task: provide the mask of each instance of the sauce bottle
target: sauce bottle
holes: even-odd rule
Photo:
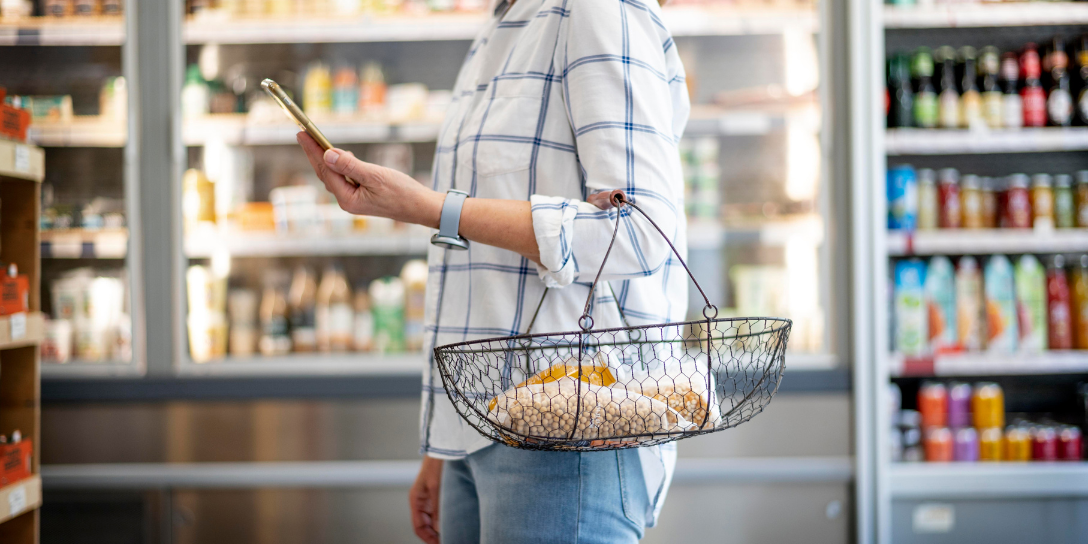
[[[935,172],[931,169],[919,169],[917,173],[918,183],[918,199],[919,205],[917,221],[919,230],[930,230],[938,228],[940,208]],[[1087,180],[1088,178],[1088,171],[1085,171]],[[1088,213],[1086,213],[1086,220],[1088,220]],[[1088,206],[1086,206],[1086,212],[1088,212]]]
[[[962,215],[960,207],[959,183],[959,172],[953,168],[940,169],[938,176],[939,184],[938,188],[940,209],[938,226],[943,229],[951,229],[960,228]]]
[[[1019,67],[1016,54],[1008,51],[1001,57],[1001,78],[1004,89],[1004,94],[1002,104],[1002,126],[1006,128],[1018,128],[1023,126],[1023,101],[1019,93]]]
[[[1023,110],[1023,127],[1041,127],[1047,125],[1047,97],[1040,80],[1041,74],[1040,60],[1035,43],[1027,43],[1020,56],[1020,72],[1023,79],[1023,85],[1020,91]]]
[[[982,227],[988,229],[998,227],[998,202],[997,195],[995,191],[995,180],[990,177],[983,177],[981,181],[980,199],[981,203]]]
[[[1073,228],[1076,222],[1075,219],[1076,212],[1074,198],[1072,188],[1072,178],[1067,174],[1061,174],[1054,177],[1054,201],[1055,223],[1058,228]]]
[[[960,97],[957,91],[955,68],[956,62],[954,49],[950,46],[942,46],[937,51],[935,59],[940,68],[938,108],[939,127],[944,128],[956,128],[960,126]]]
[[[1072,313],[1070,305],[1071,299],[1067,276],[1064,267],[1064,256],[1055,254],[1047,271],[1048,327],[1049,349],[1072,349]]]
[[[984,221],[981,184],[978,176],[972,175],[964,175],[960,183],[961,219],[961,224],[963,228],[972,229],[984,228]]]
[[[351,290],[343,271],[338,265],[330,264],[323,274],[322,280],[317,292],[316,327],[316,336],[318,348],[323,351],[341,352],[348,351],[354,345],[354,311]]]
[[[1075,201],[1076,217],[1076,227],[1088,227],[1088,170],[1081,170],[1076,173]]]
[[[1088,349],[1088,255],[1081,255],[1076,265],[1070,273],[1071,287],[1072,320],[1074,329],[1074,346],[1078,349]]]
[[[909,127],[913,125],[913,101],[914,94],[911,87],[910,60],[906,54],[896,54],[889,60],[888,69],[890,102],[888,116],[888,127],[893,128]]]
[[[294,351],[299,352],[310,352],[316,350],[315,309],[317,287],[314,275],[306,266],[298,266],[295,270],[290,287],[288,299],[288,308],[291,327],[291,335]]]
[[[913,110],[914,126],[922,128],[933,128],[937,126],[938,116],[938,105],[937,96],[932,81],[934,67],[933,58],[928,48],[922,47],[915,52],[911,64],[911,73],[914,81],[915,91]]]
[[[1000,57],[997,48],[992,46],[986,46],[981,53],[978,66],[981,76],[981,90],[982,116],[990,128],[999,128],[1003,127],[1002,104],[1003,98],[998,78],[1000,70]]]
[[[976,50],[972,47],[966,46],[960,49],[961,70],[959,87],[961,92],[960,103],[959,127],[964,128],[984,125],[982,100],[977,84],[978,74],[976,70]]]
[[[1018,173],[1008,177],[1008,187],[1005,198],[1006,202],[1006,227],[1011,228],[1019,228],[1024,229],[1032,227],[1032,213],[1027,175]]]
[[[1032,223],[1032,228],[1043,230],[1052,230],[1055,224],[1054,215],[1054,199],[1051,176],[1047,174],[1035,174],[1032,178],[1031,201]]]

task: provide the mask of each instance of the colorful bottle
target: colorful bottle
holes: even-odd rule
[[[915,88],[913,108],[913,125],[922,128],[933,128],[937,126],[938,118],[938,105],[937,94],[932,83],[933,71],[933,58],[928,48],[923,47],[918,49],[914,54],[911,63],[911,72]]]
[[[424,341],[424,331],[425,293],[428,274],[428,267],[425,261],[417,259],[407,262],[401,270],[401,279],[405,287],[405,338],[407,350],[418,351],[422,349]]]
[[[960,101],[959,126],[965,128],[985,126],[983,111],[982,100],[977,84],[978,74],[976,70],[976,51],[973,47],[965,46],[959,52],[961,71],[959,79]]]
[[[1047,282],[1046,271],[1037,258],[1032,255],[1023,255],[1017,260],[1015,270],[1015,277],[1020,333],[1020,339],[1021,349],[1028,352],[1041,352],[1047,348],[1048,335],[1047,330]]]
[[[930,260],[925,277],[925,286],[927,303],[929,339],[932,352],[937,353],[953,350],[957,344],[955,273],[952,263],[946,256],[936,256]]]
[[[1034,174],[1032,178],[1032,186],[1030,194],[1032,215],[1032,228],[1040,230],[1051,230],[1055,227],[1054,206],[1054,197],[1051,176],[1047,174]]]
[[[1005,353],[1010,353],[1016,350],[1019,336],[1014,283],[1014,274],[1009,260],[1003,255],[993,255],[987,263],[984,272],[984,280],[986,300],[986,312],[987,346],[989,350]]]
[[[913,114],[914,94],[911,87],[910,60],[906,54],[897,54],[890,59],[888,64],[889,90],[890,99],[888,119],[888,127],[893,128],[909,127],[913,125]]]
[[[303,108],[308,116],[322,115],[327,114],[331,111],[332,101],[332,81],[329,67],[321,62],[314,62],[309,66],[304,80],[303,101]]]
[[[945,385],[938,382],[923,382],[919,388],[917,402],[921,419],[922,428],[941,427],[947,426],[948,404],[948,392]]]
[[[892,230],[914,231],[917,225],[918,203],[918,184],[914,169],[911,165],[898,165],[888,169],[887,176],[888,222],[888,228]]]
[[[975,385],[972,398],[972,411],[974,426],[979,429],[988,428],[995,428],[999,430],[1005,426],[1005,407],[1003,390],[998,384],[990,382],[983,382]]]
[[[1054,427],[1047,425],[1037,425],[1032,431],[1033,448],[1032,449],[1032,459],[1035,461],[1058,461],[1058,436]]]
[[[290,287],[288,299],[288,308],[291,327],[291,335],[294,352],[310,352],[316,350],[317,344],[315,322],[315,311],[317,288],[316,279],[310,269],[304,266],[298,266],[295,271]]]
[[[1088,350],[1088,255],[1081,255],[1076,265],[1070,274],[1071,280],[1071,300],[1074,331],[1074,345],[1076,349]]]
[[[1073,228],[1076,224],[1076,214],[1075,203],[1072,186],[1072,177],[1067,174],[1059,174],[1054,177],[1054,209],[1055,221],[1057,228]]]
[[[338,265],[330,264],[323,274],[322,280],[317,292],[316,328],[318,349],[327,352],[342,352],[350,350],[354,343],[354,310],[351,290],[343,271]]]
[[[369,351],[373,349],[374,321],[370,306],[369,296],[365,286],[358,286],[355,291],[354,306],[354,317],[353,348],[357,351]]]
[[[1047,99],[1047,112],[1050,125],[1062,127],[1071,125],[1074,117],[1073,97],[1070,89],[1069,64],[1064,39],[1060,36],[1054,36],[1043,65],[1049,77],[1049,91]]]
[[[262,297],[259,310],[261,330],[261,336],[258,342],[258,348],[261,354],[268,356],[285,354],[291,351],[291,339],[289,335],[289,327],[287,309],[287,298],[282,287],[286,282],[286,276],[280,271],[271,271],[265,277]]]
[[[970,351],[977,351],[983,349],[985,334],[983,315],[983,303],[984,299],[982,275],[977,260],[969,255],[960,259],[957,267],[955,280],[957,333],[962,349]]]
[[[983,228],[984,224],[981,183],[977,175],[964,175],[960,184],[960,194],[961,224],[963,228],[972,229],[976,229]]]
[[[924,444],[925,460],[928,462],[951,462],[954,457],[953,435],[950,429],[946,427],[935,427],[924,430]]]
[[[994,129],[1003,127],[1003,95],[999,84],[1000,58],[997,48],[992,46],[988,46],[983,49],[979,58],[979,69],[981,76],[981,91],[982,115],[988,126]]]
[[[1047,125],[1047,97],[1040,80],[1041,74],[1040,60],[1035,43],[1027,43],[1020,56],[1020,71],[1023,81],[1023,85],[1020,91],[1023,107],[1023,127],[1041,127]]]
[[[1088,227],[1088,170],[1081,170],[1076,173],[1075,202],[1076,216],[1076,227]]]
[[[943,229],[953,229],[960,228],[962,215],[959,191],[959,172],[953,168],[944,168],[938,172],[938,195],[940,208],[939,221],[939,227]]]
[[[1002,55],[1001,64],[1001,78],[1004,91],[1002,106],[1002,126],[1006,128],[1018,128],[1023,126],[1023,101],[1019,93],[1019,66],[1016,53],[1008,52]]]
[[[381,65],[375,62],[369,62],[363,67],[360,79],[359,106],[359,111],[367,115],[373,115],[381,113],[385,107],[387,86]]]
[[[1067,276],[1064,266],[1064,256],[1055,254],[1047,270],[1048,329],[1049,349],[1072,349],[1073,341],[1071,299]]]
[[[1026,462],[1031,460],[1032,456],[1032,439],[1030,431],[1026,428],[1020,425],[1013,425],[1008,427],[1005,433],[1005,451],[1004,460],[1014,462]]]
[[[1083,457],[1083,450],[1082,433],[1079,427],[1069,425],[1061,427],[1058,431],[1058,459],[1064,461],[1081,461]]]
[[[954,49],[949,46],[943,46],[937,50],[935,59],[940,69],[938,104],[938,123],[941,128],[956,128],[960,126],[960,98],[957,88],[955,73],[955,66],[956,62]]]
[[[994,178],[988,177],[981,178],[981,189],[980,193],[981,207],[981,212],[983,228],[997,228],[999,215],[998,206],[998,199],[996,191]]]
[[[336,71],[333,77],[332,106],[333,111],[338,115],[345,116],[352,116],[357,112],[358,104],[358,95],[359,89],[356,71],[349,66],[340,66]]]
[[[895,266],[895,292],[894,296],[895,320],[895,344],[898,351],[908,356],[919,356],[925,353],[928,342],[928,314],[925,302],[925,281],[926,267],[922,260],[911,259],[897,262]]]
[[[1006,207],[1004,215],[1005,220],[1003,226],[1007,228],[1019,228],[1026,229],[1032,227],[1033,219],[1029,186],[1029,179],[1027,175],[1017,173],[1008,177],[1005,198]]]
[[[935,172],[931,169],[919,169],[917,173],[918,183],[918,212],[917,225],[919,230],[930,230],[938,228],[940,211],[940,206]],[[1086,220],[1088,220],[1088,211],[1086,211]],[[1088,170],[1085,177],[1088,178]],[[1088,188],[1088,182],[1085,187]]]
[[[370,286],[369,291],[372,313],[374,317],[374,340],[375,350],[382,353],[404,351],[405,347],[404,336],[404,320],[405,290],[403,282],[398,277],[387,277],[373,281]]]

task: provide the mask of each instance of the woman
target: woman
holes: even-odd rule
[[[656,4],[630,0],[504,0],[472,46],[454,86],[454,98],[439,137],[430,189],[404,174],[360,161],[339,148],[324,152],[303,132],[298,138],[318,174],[346,211],[439,228],[446,213],[445,246],[430,248],[426,307],[427,347],[473,339],[522,334],[546,287],[552,289],[532,327],[534,332],[573,330],[614,228],[615,213],[624,214],[619,235],[595,294],[594,317],[597,328],[622,326],[618,305],[631,325],[679,321],[686,316],[687,280],[665,241],[643,218],[609,208],[599,192],[620,189],[651,216],[680,249],[686,247],[682,177],[677,145],[690,112],[683,68]],[[655,521],[668,488],[675,459],[675,445],[593,453],[524,451],[493,443],[460,420],[448,398],[432,358],[424,375],[421,421],[422,468],[409,496],[415,533],[427,543],[636,542]],[[450,189],[468,192],[466,200]],[[467,251],[446,248],[466,244]]]

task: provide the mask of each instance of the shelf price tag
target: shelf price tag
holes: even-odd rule
[[[11,340],[18,340],[24,338],[27,333],[27,315],[25,312],[21,312],[10,315],[10,336]]]
[[[18,486],[10,492],[8,499],[9,515],[13,517],[27,508],[27,495],[25,486]]]
[[[30,169],[30,148],[25,145],[15,145],[14,164],[14,170],[18,172],[29,173]]]

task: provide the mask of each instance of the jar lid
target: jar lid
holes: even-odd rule
[[[1013,174],[1008,177],[1008,183],[1010,187],[1023,188],[1027,188],[1029,179],[1026,174],[1018,173],[1017,174]]]
[[[959,172],[954,168],[943,168],[938,173],[938,178],[940,181],[940,183],[957,183],[959,179]]]

